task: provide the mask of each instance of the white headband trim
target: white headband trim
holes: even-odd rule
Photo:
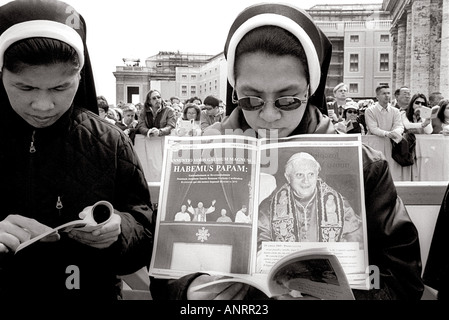
[[[75,49],[79,57],[80,67],[84,67],[84,44],[79,34],[72,28],[62,23],[49,20],[33,20],[16,24],[7,29],[0,37],[0,70],[2,69],[4,60],[4,53],[13,43],[27,38],[40,37],[50,38],[62,41],[66,43]]]
[[[228,80],[231,86],[235,86],[234,70],[235,54],[237,46],[243,37],[250,31],[260,26],[271,25],[280,27],[292,33],[301,43],[307,57],[310,81],[310,95],[314,94],[319,85],[321,74],[321,69],[319,59],[314,45],[311,39],[304,29],[291,19],[287,17],[277,14],[267,13],[255,16],[247,20],[237,29],[230,40],[227,53],[228,73]]]

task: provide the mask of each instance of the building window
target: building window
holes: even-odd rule
[[[380,54],[380,71],[389,71],[389,54]]]
[[[350,42],[359,42],[359,35],[350,35]]]
[[[349,86],[349,92],[352,93],[358,93],[358,84],[356,83],[350,83]]]
[[[387,34],[384,34],[380,35],[380,42],[389,42],[389,35]]]
[[[187,79],[187,75],[183,74],[182,77],[183,80],[186,80]]]
[[[183,96],[187,96],[187,86],[186,85],[182,85],[181,89],[182,93]]]
[[[359,55],[357,54],[350,54],[350,71],[353,72],[358,72],[359,70]]]
[[[191,86],[191,95],[196,95],[196,86]]]
[[[191,75],[191,80],[196,80],[196,75]]]
[[[131,87],[127,87],[127,102],[130,103],[136,104],[140,102],[140,92],[139,87],[129,86]]]

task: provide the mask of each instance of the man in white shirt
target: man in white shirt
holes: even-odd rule
[[[387,137],[397,142],[398,142],[402,139],[402,135],[404,131],[404,127],[401,119],[401,115],[399,109],[392,107],[390,103],[391,95],[391,91],[389,87],[384,85],[376,88],[377,103],[376,103],[365,110],[365,117],[368,133],[382,137]]]

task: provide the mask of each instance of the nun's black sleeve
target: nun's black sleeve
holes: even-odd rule
[[[447,230],[449,210],[449,185],[445,193],[436,223],[433,236],[427,261],[423,277],[424,283],[429,286],[438,291],[438,300],[447,300],[448,296],[449,278],[449,260],[447,256],[449,242],[446,234]]]

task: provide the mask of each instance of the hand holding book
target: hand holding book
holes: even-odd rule
[[[80,214],[81,219],[68,222],[53,229],[37,222],[39,228],[33,228],[33,231],[26,229],[25,230],[29,232],[31,236],[30,240],[22,242],[15,251],[16,253],[35,242],[40,241],[57,241],[60,237],[58,233],[60,231],[69,232],[74,229],[85,232],[92,232],[100,228],[104,225],[111,219],[113,211],[113,205],[106,201],[99,201],[92,206],[86,207]]]

